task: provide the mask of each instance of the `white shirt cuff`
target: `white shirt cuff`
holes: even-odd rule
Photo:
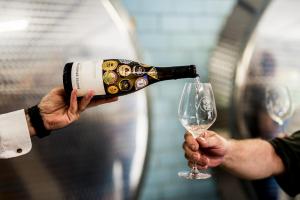
[[[16,111],[0,115],[0,158],[9,158],[18,156],[23,155],[27,153],[31,150],[32,146],[30,135],[28,128],[25,114],[24,110],[18,110],[20,111]]]

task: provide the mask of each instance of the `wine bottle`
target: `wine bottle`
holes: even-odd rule
[[[82,97],[87,93],[89,89],[93,89],[95,92],[96,98],[104,98],[125,95],[134,92],[154,83],[165,80],[185,78],[195,78],[197,75],[195,65],[167,67],[156,67],[144,64],[129,60],[119,59],[110,59],[106,60],[98,61],[77,62],[67,63],[64,68],[63,81],[65,91],[68,96],[70,95],[73,88],[76,88],[78,97]]]

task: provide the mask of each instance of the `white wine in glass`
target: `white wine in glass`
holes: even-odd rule
[[[213,92],[211,85],[208,83],[203,83],[198,82],[194,83],[185,83],[184,89],[183,89],[179,105],[178,112],[179,119],[182,124],[186,130],[192,134],[194,138],[203,136],[202,134],[206,130],[216,121],[217,114]],[[185,178],[190,179],[206,179],[212,176],[207,173],[201,173],[197,168],[196,162],[194,165],[190,171],[179,172],[178,175]]]

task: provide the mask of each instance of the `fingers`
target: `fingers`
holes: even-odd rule
[[[204,169],[208,169],[208,160],[206,157],[205,159],[201,159],[201,161],[197,162],[196,163],[197,168],[202,170]],[[188,161],[188,165],[191,169],[193,167],[195,163],[193,163],[195,162],[190,160]]]
[[[191,133],[187,132],[186,132],[184,136],[186,145],[193,151],[197,151],[199,148],[199,147],[198,143],[192,135]]]
[[[88,107],[88,108],[97,106],[103,104],[114,102],[118,100],[118,97],[111,97],[113,98],[101,99],[92,99],[87,107]]]
[[[189,160],[189,162],[196,162],[199,167],[198,167],[199,169],[202,168],[204,169],[208,164],[208,158],[205,156],[200,154],[199,150],[199,146],[195,138],[191,134],[187,132],[184,137],[185,137],[185,141],[183,144],[183,148],[185,152],[185,158]]]
[[[206,132],[205,136],[204,137],[200,137],[196,138],[196,139],[198,143],[200,148],[208,148],[217,147],[221,142],[219,137],[217,137],[217,135],[213,132]]]
[[[196,151],[191,150],[191,149],[187,143],[186,142],[183,144],[183,148],[185,152],[185,156],[188,160],[189,159],[196,161],[199,159],[200,159],[200,153]]]
[[[79,113],[84,111],[87,108],[96,106],[107,103],[113,102],[118,100],[118,97],[109,98],[105,99],[93,99],[94,95],[94,91],[93,90],[89,90],[87,94],[80,100],[80,102],[77,101],[77,91],[78,90],[74,89],[71,94],[70,101],[69,111],[70,113],[78,115]],[[60,91],[60,88],[54,88],[58,91]]]
[[[87,94],[87,95],[84,96],[81,100],[79,104],[78,111],[81,112],[82,112],[86,109],[94,95],[94,91],[90,90],[89,90]]]
[[[70,105],[68,110],[71,114],[76,115],[77,115],[78,109],[77,95],[77,91],[75,88],[71,93],[70,101]]]
[[[64,95],[65,93],[65,91],[63,87],[61,86],[59,86],[54,88],[49,92],[52,93],[59,94],[60,95]]]
[[[187,159],[191,159],[195,160],[199,159],[200,155],[198,151],[199,146],[197,142],[192,135],[188,132],[186,132],[184,136],[185,140],[182,147],[183,148],[185,152],[185,156]]]
[[[196,162],[197,164],[198,165],[203,167],[204,166],[208,165],[209,160],[208,159],[204,154],[200,154],[200,152],[195,152],[190,150],[187,146],[187,145],[184,146],[185,154],[185,158],[190,162]]]

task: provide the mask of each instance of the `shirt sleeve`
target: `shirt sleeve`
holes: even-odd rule
[[[18,110],[20,111],[16,111],[0,115],[0,159],[10,158],[26,154],[27,153],[31,150],[32,146],[30,135],[28,128],[25,114],[24,110]]]
[[[275,178],[278,183],[286,193],[293,197],[300,193],[299,181],[300,179],[300,132],[295,132],[292,136],[284,138],[276,138],[271,141],[270,142],[277,154],[281,159],[284,165],[285,169],[283,173],[275,177]]]

